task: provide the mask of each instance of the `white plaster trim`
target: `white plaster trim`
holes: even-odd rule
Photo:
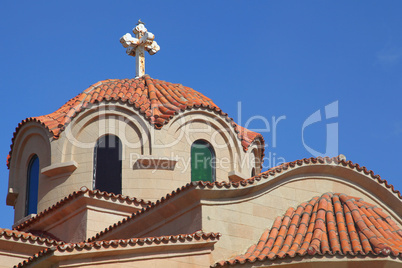
[[[75,161],[68,161],[70,162],[59,163],[51,165],[41,169],[41,173],[49,177],[51,177],[62,174],[67,173],[71,173],[77,169],[78,165]]]

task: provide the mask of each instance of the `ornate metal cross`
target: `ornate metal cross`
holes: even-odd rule
[[[156,41],[154,41],[155,36],[145,28],[144,23],[139,20],[136,27],[132,30],[135,35],[135,38],[130,35],[132,34],[127,33],[119,39],[121,43],[122,43],[123,47],[127,48],[126,53],[131,56],[136,56],[136,77],[142,77],[145,73],[145,59],[144,50],[148,51],[151,56],[160,50],[160,48]]]

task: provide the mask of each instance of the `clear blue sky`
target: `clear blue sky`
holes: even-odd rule
[[[268,119],[271,129],[263,134],[269,146],[265,151],[272,165],[283,159],[289,161],[313,156],[302,143],[302,126],[306,119],[318,110],[324,111],[326,105],[338,101],[338,116],[326,120],[323,112],[323,120],[304,129],[305,143],[316,151],[325,152],[327,123],[339,126],[339,153],[346,155],[347,159],[373,170],[402,191],[402,183],[399,169],[402,149],[402,111],[400,103],[402,99],[402,2],[396,1],[231,1],[97,1],[2,1],[0,5],[0,61],[2,130],[0,136],[1,175],[0,194],[0,227],[11,228],[14,209],[5,205],[8,180],[6,161],[13,132],[20,121],[28,117],[51,113],[93,83],[110,78],[131,78],[135,76],[134,59],[126,55],[118,39],[133,28],[140,17],[146,23],[146,27],[154,34],[162,50],[155,55],[146,57],[146,71],[151,77],[192,87],[209,97],[238,122],[238,102],[241,101],[241,124],[256,116]],[[272,117],[287,116],[276,127],[276,147],[273,147]],[[249,128],[264,128],[263,120],[251,121]]]

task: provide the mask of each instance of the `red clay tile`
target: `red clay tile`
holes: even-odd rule
[[[237,256],[229,260],[216,263],[213,267],[220,266],[227,266],[233,264],[259,261],[272,261],[278,258],[291,258],[297,255],[302,257],[306,255],[326,254],[343,256],[347,253],[352,253],[348,236],[352,243],[354,255],[369,254],[386,256],[392,254],[402,259],[402,235],[398,232],[402,230],[396,225],[391,226],[389,215],[376,208],[380,213],[374,212],[374,206],[359,199],[342,194],[326,193],[320,197],[311,199],[308,204],[304,203],[298,207],[295,213],[291,207],[286,213],[284,217],[278,217],[270,230],[265,231],[257,244],[250,247],[244,255]],[[288,234],[284,242],[284,234]],[[395,231],[390,236],[391,230]]]

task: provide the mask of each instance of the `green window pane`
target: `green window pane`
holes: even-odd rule
[[[191,181],[207,181],[211,182],[215,181],[215,155],[213,149],[211,145],[204,141],[197,141],[192,144],[191,150]]]

